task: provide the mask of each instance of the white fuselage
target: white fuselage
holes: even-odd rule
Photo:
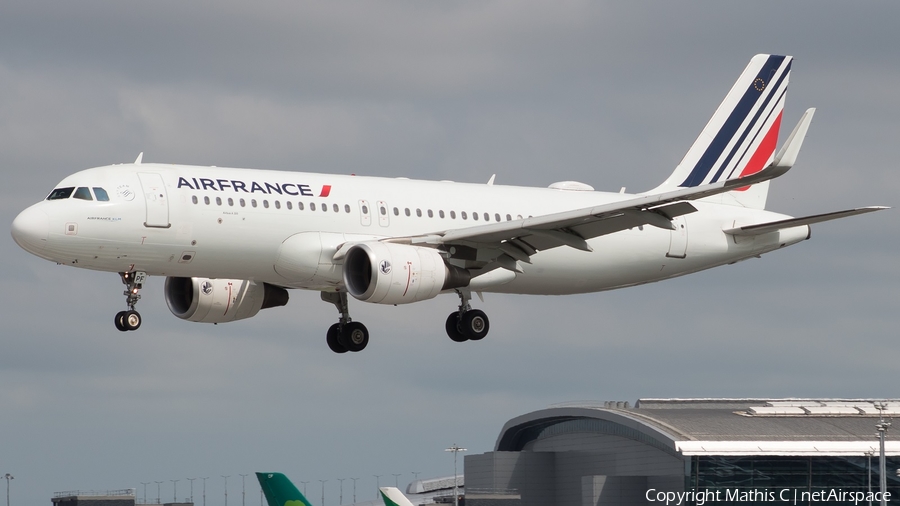
[[[593,206],[633,197],[629,194],[292,172],[153,164],[125,164],[85,170],[65,178],[57,187],[104,188],[109,201],[70,198],[42,201],[25,210],[14,222],[13,234],[19,244],[33,254],[66,265],[112,272],[145,271],[148,275],[244,279],[292,288],[331,290],[342,287],[341,268],[330,260],[342,243],[396,237],[408,237]],[[519,262],[520,274],[501,269],[473,280],[473,290],[525,294],[567,294],[599,291],[660,280],[750,258],[808,238],[810,229],[805,225],[756,236],[735,238],[723,229],[788,218],[773,212],[696,200],[697,212],[674,219],[675,231],[645,225],[588,240],[592,253],[564,246],[541,251],[531,257],[532,264]],[[293,236],[309,249],[309,264],[297,275],[295,248],[292,260],[283,255],[282,245]]]

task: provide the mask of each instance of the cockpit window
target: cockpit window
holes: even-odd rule
[[[93,187],[93,191],[96,197],[97,202],[98,201],[109,201],[109,197],[107,191],[100,187]]]
[[[47,200],[51,200],[68,199],[72,194],[75,189],[74,187],[68,187],[64,188],[58,188],[53,190],[47,198]]]
[[[87,187],[78,187],[73,194],[73,198],[84,200],[93,200],[90,191]]]

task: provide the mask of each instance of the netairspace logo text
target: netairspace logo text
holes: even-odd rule
[[[880,503],[883,495],[879,492],[847,491],[839,489],[812,491],[798,489],[786,488],[784,489],[723,489],[677,492],[648,489],[645,495],[647,502],[664,504],[668,506],[679,506],[690,504],[701,506],[708,502],[720,503],[725,502],[743,503],[756,502],[788,503],[793,505],[819,502],[840,503],[852,504],[856,506],[861,504]],[[884,492],[884,501],[891,501],[891,492]]]

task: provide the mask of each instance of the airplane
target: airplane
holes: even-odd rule
[[[312,506],[305,497],[287,477],[281,473],[263,473],[257,472],[256,475],[269,506]]]
[[[12,223],[11,236],[28,252],[63,265],[120,273],[128,310],[118,312],[113,321],[120,331],[137,330],[143,321],[135,306],[148,276],[163,276],[166,305],[176,317],[193,322],[222,323],[253,317],[262,309],[286,305],[289,289],[316,290],[340,315],[326,332],[326,344],[336,353],[362,351],[370,339],[366,326],[350,318],[349,297],[367,303],[397,305],[433,299],[440,293],[457,294],[459,307],[446,318],[445,331],[454,342],[482,340],[491,328],[487,313],[470,305],[472,294],[495,293],[560,295],[603,291],[654,282],[745,260],[809,239],[811,224],[886,209],[877,205],[796,218],[765,209],[770,181],[793,167],[815,111],[809,108],[780,149],[776,150],[793,57],[763,54],[754,56],[686,154],[662,185],[642,193],[600,192],[583,183],[565,180],[543,188],[496,185],[493,177],[485,184],[297,172],[142,163],[143,152],[134,162],[82,170],[63,179],[44,200],[22,211]]]
[[[415,506],[397,487],[380,487],[379,489],[385,506]]]

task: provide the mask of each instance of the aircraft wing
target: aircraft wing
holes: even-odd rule
[[[530,263],[529,257],[539,251],[562,246],[567,246],[586,251],[592,251],[586,240],[642,225],[649,225],[673,230],[672,218],[697,211],[691,201],[769,180],[784,174],[791,167],[777,164],[777,158],[775,163],[754,174],[737,179],[732,179],[705,185],[637,196],[602,205],[503,222],[450,230],[426,235],[388,239],[387,241],[417,245],[458,246],[473,248],[468,260],[500,263],[490,267],[502,267],[514,270],[515,260]],[[488,255],[477,253],[489,249]]]

